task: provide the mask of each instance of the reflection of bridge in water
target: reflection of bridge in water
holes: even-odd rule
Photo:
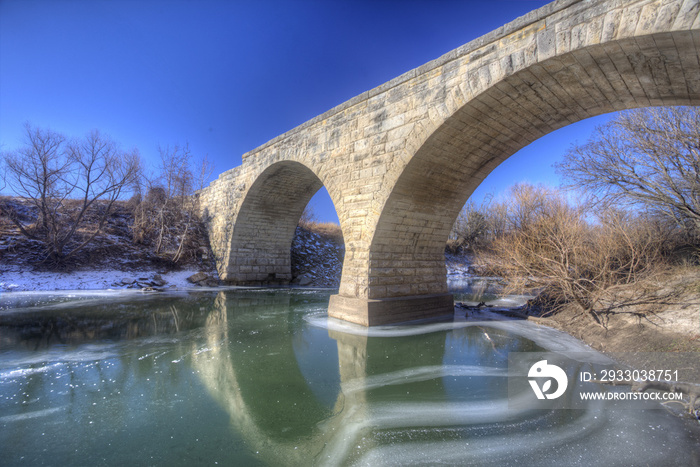
[[[281,465],[304,465],[313,460],[317,463],[340,464],[357,444],[355,439],[360,431],[367,426],[370,418],[366,412],[368,395],[363,383],[372,375],[397,370],[394,355],[402,354],[407,366],[440,366],[444,352],[444,334],[420,335],[421,346],[411,341],[398,345],[389,352],[380,350],[374,353],[367,336],[330,331],[330,336],[337,341],[337,365],[332,376],[325,379],[326,389],[337,392],[335,401],[330,403],[314,392],[307,380],[297,358],[303,346],[299,331],[292,333],[289,328],[298,317],[277,314],[279,319],[266,321],[259,333],[242,338],[230,327],[229,316],[238,312],[255,315],[289,309],[292,296],[282,293],[267,295],[252,293],[242,298],[222,292],[216,298],[214,310],[207,320],[207,348],[212,350],[193,356],[193,365],[212,396],[230,414],[233,425],[266,463]],[[431,386],[431,391],[440,390],[441,382],[437,380],[424,383]],[[371,396],[382,398],[381,389]]]
[[[543,348],[493,329],[470,326],[453,328],[454,323],[435,323],[434,331],[453,330],[446,339],[445,332],[423,332],[412,334],[413,327],[389,345],[351,328],[351,333],[312,327],[296,307],[305,295],[285,292],[236,291],[236,293],[219,292],[205,326],[206,352],[192,352],[192,365],[210,394],[230,416],[232,426],[264,463],[277,465],[344,464],[376,450],[388,449],[381,438],[407,429],[447,431],[470,426],[511,423],[515,426],[532,415],[527,411],[508,410],[504,384],[507,372],[500,360],[509,351],[529,351]],[[594,428],[592,413],[584,411],[580,428],[572,428],[580,415],[565,415],[571,419],[559,439],[579,436],[582,430]],[[474,367],[450,366],[448,355],[466,350],[474,356]],[[304,339],[304,332],[323,332],[336,341],[334,349]],[[478,453],[477,444],[505,443],[512,428],[504,426],[498,435],[471,442]],[[449,384],[452,376],[476,376],[469,384],[460,379],[459,395]],[[331,355],[315,361],[314,354],[337,352],[337,361]],[[411,391],[403,395],[396,390],[398,385]],[[430,446],[440,446],[442,440]]]

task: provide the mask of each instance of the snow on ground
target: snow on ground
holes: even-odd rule
[[[153,270],[125,271],[117,270],[84,270],[64,273],[60,272],[39,272],[14,265],[1,265],[0,270],[0,292],[19,291],[83,290],[89,290],[127,288],[121,281],[144,279],[151,280],[159,271]],[[167,283],[164,287],[184,288],[194,286],[185,279],[196,273],[199,269],[187,269],[160,274]]]

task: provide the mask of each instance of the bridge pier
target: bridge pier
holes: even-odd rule
[[[347,321],[366,326],[372,326],[398,323],[453,315],[454,311],[453,295],[445,294],[425,295],[394,297],[379,299],[369,299],[332,295],[330,299],[328,313],[330,317]]]

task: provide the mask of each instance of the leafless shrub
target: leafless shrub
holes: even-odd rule
[[[41,242],[45,247],[43,263],[53,267],[62,266],[79,251],[91,242],[102,229],[115,203],[129,188],[136,179],[140,169],[140,158],[137,151],[125,152],[119,149],[115,142],[95,131],[91,132],[83,139],[67,142],[65,137],[50,130],[37,129],[25,124],[26,144],[18,150],[3,154],[7,185],[15,194],[29,200],[36,210],[38,217],[28,220],[15,211],[11,204],[5,202],[0,206],[1,214],[8,217],[25,237]]]
[[[457,253],[465,250],[472,251],[481,246],[488,241],[492,229],[488,206],[490,201],[490,198],[477,207],[472,201],[468,201],[463,208],[453,226],[447,246],[452,253]]]
[[[571,304],[600,325],[605,325],[610,314],[632,312],[639,315],[639,308],[631,311],[633,305],[647,305],[669,299],[659,293],[658,280],[665,270],[665,255],[672,233],[665,224],[649,216],[610,208],[592,213],[581,206],[571,206],[561,192],[548,188],[522,184],[513,188],[507,207],[499,206],[500,211],[507,213],[502,220],[504,227],[487,249],[481,250],[477,258],[480,265],[505,278],[508,282],[507,293],[538,293],[545,297],[549,310],[556,310],[565,304]]]

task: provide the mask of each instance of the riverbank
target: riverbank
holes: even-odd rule
[[[646,318],[625,315],[612,317],[606,328],[592,324],[588,319],[577,316],[570,310],[566,310],[554,316],[543,318],[529,317],[531,321],[564,331],[585,342],[593,348],[606,353],[629,352],[700,352],[700,312],[698,303],[695,299],[688,303],[675,305]]]
[[[642,319],[633,315],[613,316],[607,329],[597,326],[585,317],[577,316],[570,309],[548,317],[524,316],[528,320],[566,332],[584,342],[594,349],[608,353],[627,352],[700,352],[700,297],[689,294],[677,303]],[[135,269],[101,267],[94,269],[84,268],[68,272],[39,271],[15,264],[1,264],[0,269],[0,293],[71,290],[92,290],[142,288],[156,285],[160,289],[181,289],[196,286],[187,279],[198,273],[203,273],[211,277],[216,277],[215,269],[189,266],[176,271],[144,267]],[[311,286],[338,287],[342,264],[338,257],[342,250],[334,245],[329,246],[330,241],[312,233],[304,233],[295,239],[295,255],[302,260],[295,263],[295,286]],[[447,272],[451,283],[482,284],[484,281],[470,273],[468,259],[450,256],[447,261]],[[518,303],[506,301],[493,308],[492,313],[507,315],[522,306],[523,300]],[[494,294],[493,290],[487,289],[486,294]],[[483,284],[479,291],[484,291]]]
[[[199,285],[215,286],[220,285],[217,272],[212,261],[210,252],[206,251],[181,265],[173,265],[152,254],[147,248],[137,246],[112,235],[111,241],[101,238],[97,239],[96,246],[86,252],[94,258],[65,271],[50,271],[41,269],[40,265],[30,265],[26,258],[32,259],[38,256],[38,245],[18,236],[0,239],[0,292],[17,292],[71,290],[90,290],[151,287],[168,288],[184,288]],[[298,228],[291,248],[293,285],[317,287],[339,287],[344,251],[342,240],[330,234]],[[193,281],[187,279],[198,273],[206,279]]]

